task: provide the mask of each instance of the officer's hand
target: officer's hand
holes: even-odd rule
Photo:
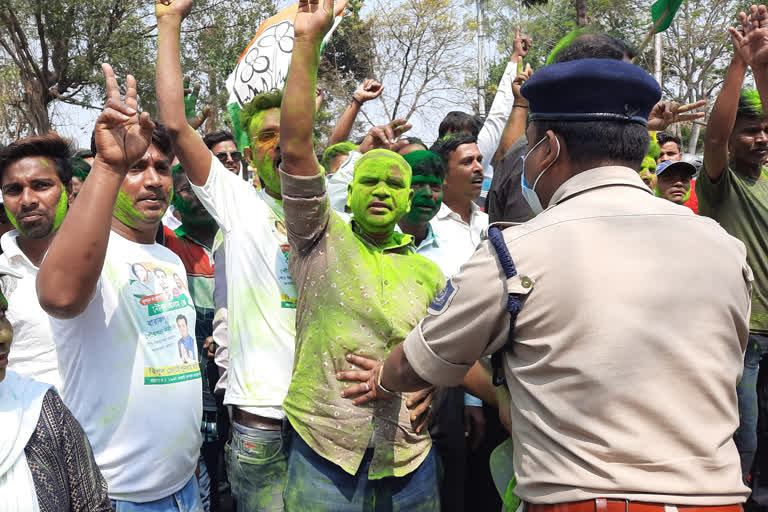
[[[406,407],[411,411],[410,419],[413,430],[417,433],[421,432],[423,428],[427,423],[432,411],[432,403],[434,396],[435,386],[430,387],[407,395]]]
[[[465,435],[472,451],[477,450],[483,441],[485,436],[486,422],[484,415],[483,408],[476,406],[464,406],[464,417]]]
[[[336,379],[343,382],[354,381],[361,383],[353,385],[346,388],[341,392],[341,397],[346,398],[357,397],[352,400],[354,405],[359,406],[374,401],[382,401],[393,400],[397,395],[385,391],[378,386],[378,377],[383,362],[352,354],[348,354],[346,358],[348,362],[363,369],[337,372]]]

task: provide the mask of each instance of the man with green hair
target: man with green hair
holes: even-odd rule
[[[321,164],[325,171],[326,176],[329,176],[335,173],[338,169],[348,158],[350,153],[358,149],[358,145],[348,141],[335,144],[328,147],[323,154]]]
[[[9,368],[19,373],[53,385],[60,390],[61,384],[56,349],[48,316],[41,308],[37,299],[35,284],[40,264],[67,212],[73,172],[68,142],[54,135],[19,140],[0,150],[0,180],[5,212],[15,229],[4,234],[0,240],[3,251],[0,261],[22,277],[14,280],[15,285],[10,288],[8,316],[15,333],[14,349],[9,359]]]
[[[240,113],[240,123],[248,135],[251,146],[244,151],[247,161],[256,169],[263,188],[258,190],[231,172],[211,152],[197,133],[188,126],[184,110],[183,86],[179,52],[179,35],[182,21],[191,10],[192,0],[164,0],[156,4],[158,31],[157,92],[159,114],[170,131],[176,153],[195,194],[217,223],[222,232],[226,271],[229,356],[224,404],[232,407],[232,439],[227,457],[228,473],[238,510],[257,511],[282,510],[287,466],[287,443],[283,431],[285,416],[282,405],[290,383],[294,357],[297,291],[288,268],[289,247],[284,220],[281,185],[277,172],[281,156],[280,141],[281,91],[270,91],[256,96]]]
[[[747,261],[754,275],[750,323],[750,338],[745,355],[743,376],[738,387],[740,425],[734,436],[740,455],[744,481],[748,483],[757,447],[757,431],[758,405],[756,388],[760,360],[768,351],[768,172],[762,163],[768,152],[768,118],[764,110],[768,97],[768,16],[764,6],[753,7],[748,14],[740,13],[742,25],[739,30],[729,29],[735,48],[722,88],[710,115],[706,131],[703,169],[696,183],[700,214],[714,218],[730,234],[743,242],[747,250]],[[748,66],[752,68],[757,90],[741,90]]]
[[[411,209],[411,168],[401,155],[385,149],[370,150],[356,162],[347,201],[353,217],[349,224],[331,210],[324,177],[313,151],[313,114],[320,45],[333,20],[333,0],[314,3],[299,1],[295,24],[294,49],[282,107],[282,153],[281,176],[287,228],[291,246],[290,269],[299,290],[296,349],[293,377],[284,406],[295,433],[291,441],[288,479],[285,496],[287,510],[339,511],[368,510],[439,510],[436,460],[428,433],[412,425],[404,395],[378,394],[337,380],[338,373],[355,368],[346,359],[348,352],[359,352],[376,359],[384,357],[420,319],[445,282],[436,264],[411,251],[412,237],[395,231],[396,224]]]

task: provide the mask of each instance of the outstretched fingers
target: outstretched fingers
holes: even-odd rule
[[[137,91],[137,83],[135,77],[132,75],[128,75],[126,79],[126,92],[124,101],[127,106],[136,110],[138,110]]]
[[[102,63],[102,69],[105,77],[106,95],[107,99],[115,99],[119,101],[121,100],[121,96],[119,86],[116,79],[114,71],[110,64],[106,63]]]

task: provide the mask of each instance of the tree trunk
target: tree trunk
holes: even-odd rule
[[[701,128],[701,125],[694,123],[691,132],[688,144],[688,148],[687,152],[691,154],[696,154],[697,144]]]
[[[588,19],[587,15],[588,11],[588,7],[587,0],[574,0],[574,4],[576,12],[576,23],[578,27],[585,27],[588,23]]]
[[[34,134],[39,135],[45,135],[51,131],[51,123],[48,111],[48,106],[45,102],[46,92],[40,90],[40,85],[36,80],[31,83],[25,84],[24,103],[23,110],[26,112],[27,118]]]

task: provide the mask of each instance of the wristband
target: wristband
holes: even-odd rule
[[[383,363],[380,368],[380,369],[377,381],[377,386],[386,393],[398,396],[401,396],[401,393],[389,390],[384,387],[381,382],[383,370]]]
[[[363,102],[362,102],[355,97],[353,96],[352,100],[356,103],[361,107],[363,106]]]

